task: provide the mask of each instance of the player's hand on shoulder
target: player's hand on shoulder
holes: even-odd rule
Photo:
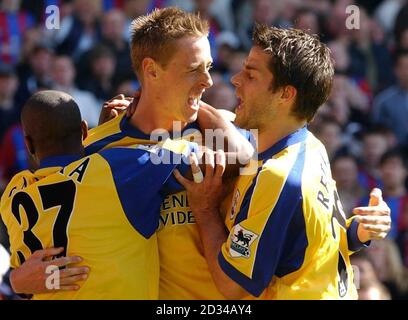
[[[141,96],[141,89],[138,89],[134,94],[132,98],[131,102],[126,110],[126,117],[131,118],[134,113],[135,112]]]
[[[356,215],[355,219],[359,222],[358,233],[359,240],[364,243],[370,240],[380,239],[384,239],[387,235],[391,228],[391,211],[387,204],[383,199],[381,190],[375,187],[370,194],[370,199],[368,207],[360,207],[353,209],[353,214]]]
[[[54,257],[63,252],[63,248],[48,248],[50,249],[39,250],[35,251],[21,266],[13,270],[10,275],[10,281],[13,289],[16,293],[31,294],[47,293],[59,291],[72,291],[79,290],[80,286],[79,282],[86,280],[90,271],[89,267],[83,266],[70,266],[81,262],[82,258],[78,256],[73,256],[61,257],[51,260]],[[66,267],[63,269],[59,268]]]
[[[134,97],[126,97],[122,94],[120,94],[105,102],[102,107],[99,120],[99,125],[100,125],[114,118],[115,118],[123,112],[127,111],[134,100]],[[138,102],[138,95],[135,95],[137,100]]]

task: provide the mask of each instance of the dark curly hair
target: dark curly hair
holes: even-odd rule
[[[273,27],[257,24],[254,29],[253,38],[254,45],[259,47],[271,55],[269,67],[274,77],[271,89],[274,91],[279,88],[289,85],[295,87],[297,91],[297,97],[293,112],[298,119],[310,121],[312,120],[318,108],[327,101],[333,84],[334,69],[329,48],[319,40],[317,36],[311,35],[297,29],[286,29]]]

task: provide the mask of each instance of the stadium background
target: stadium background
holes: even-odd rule
[[[38,90],[57,89],[70,93],[78,103],[83,117],[92,127],[96,125],[103,102],[120,93],[131,96],[139,85],[131,69],[128,27],[133,19],[158,7],[176,5],[188,11],[197,11],[210,21],[210,42],[215,66],[211,72],[214,83],[202,99],[215,106],[233,110],[236,103],[233,88],[229,80],[241,67],[251,44],[251,31],[254,21],[276,26],[300,28],[318,35],[332,50],[336,71],[333,91],[327,103],[322,107],[310,127],[326,146],[331,160],[332,169],[346,214],[350,215],[353,207],[366,204],[369,190],[376,186],[381,187],[385,198],[392,211],[393,227],[385,241],[373,241],[369,248],[353,257],[352,263],[359,268],[360,299],[408,299],[408,204],[407,181],[408,117],[408,0],[212,0],[0,0],[0,194],[14,173],[32,166],[24,146],[19,119],[21,107],[28,97]],[[46,7],[57,4],[60,12],[60,29],[46,29]],[[358,5],[360,28],[351,30],[346,28],[347,6]],[[0,297],[15,298],[7,285],[7,274],[4,284],[0,286]],[[7,235],[0,224],[0,242],[7,248]]]

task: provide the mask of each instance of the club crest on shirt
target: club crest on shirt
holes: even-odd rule
[[[237,224],[234,228],[233,232],[231,235],[231,240],[230,253],[232,257],[242,257],[249,258],[251,254],[250,249],[251,244],[258,238],[258,235],[249,230],[248,230]]]
[[[230,215],[230,216],[231,221],[234,217],[235,216],[238,203],[238,202],[240,198],[240,194],[239,189],[236,189],[236,190],[233,197],[232,201],[232,205]]]

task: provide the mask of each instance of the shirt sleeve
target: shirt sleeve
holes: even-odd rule
[[[347,239],[348,243],[349,255],[351,255],[356,252],[370,245],[371,241],[366,241],[368,242],[363,243],[359,240],[357,230],[358,232],[358,227],[359,223],[352,217],[348,219],[347,220],[346,224],[347,228]]]
[[[122,205],[125,214],[130,222],[136,230],[146,238],[148,238],[156,231],[159,221],[160,211],[160,207],[163,197],[161,190],[180,162],[182,157],[190,152],[191,144],[186,143],[179,153],[176,149],[168,148],[168,145],[140,146],[133,148],[112,148],[100,152],[100,154],[109,164],[118,195]]]

